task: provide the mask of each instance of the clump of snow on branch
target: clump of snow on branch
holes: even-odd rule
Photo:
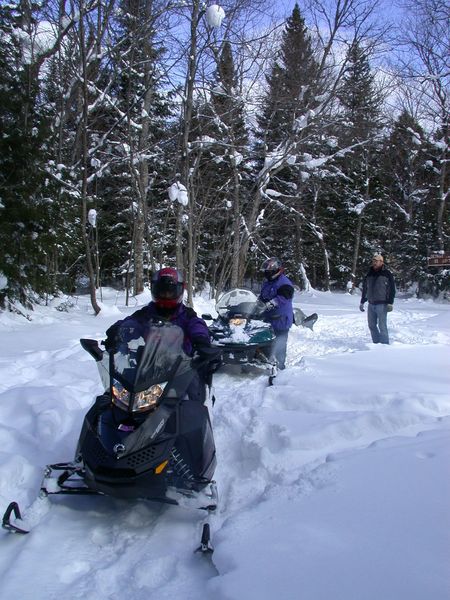
[[[96,226],[97,216],[97,211],[94,209],[90,209],[88,213],[88,221],[93,228],[97,227]]]
[[[170,186],[168,190],[169,198],[172,202],[179,202],[181,205],[186,206],[188,205],[188,193],[186,188],[184,185],[177,181]]]
[[[275,190],[271,189],[266,189],[266,192],[265,192],[268,196],[275,197],[279,197],[283,195],[279,192]]]
[[[205,16],[208,24],[211,27],[220,27],[223,20],[225,16],[225,13],[222,7],[216,4],[214,4],[209,6],[206,10]]]
[[[1,272],[0,273],[0,289],[5,289],[8,285],[8,280],[6,276]]]
[[[233,164],[236,166],[240,165],[243,160],[243,155],[238,152],[234,151],[233,152],[231,158]]]

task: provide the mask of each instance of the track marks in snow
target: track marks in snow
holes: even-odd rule
[[[365,315],[320,318],[312,332],[298,327],[291,330],[288,346],[288,368],[279,374],[273,387],[266,387],[267,378],[249,376],[245,382],[222,375],[217,376],[215,431],[219,455],[218,479],[222,498],[221,512],[228,516],[221,524],[226,530],[234,515],[251,508],[275,494],[290,496],[305,494],[326,485],[334,485],[336,478],[335,457],[344,452],[363,449],[398,435],[416,435],[421,431],[435,426],[436,420],[450,413],[450,398],[435,397],[431,394],[403,392],[379,393],[383,386],[375,385],[373,390],[355,387],[351,381],[335,391],[325,391],[320,372],[330,369],[323,361],[377,348],[371,343]],[[398,345],[412,346],[436,343],[436,334],[426,324],[427,315],[402,310],[391,322],[393,347],[381,349],[391,351]],[[321,394],[315,393],[313,384],[303,387],[303,380],[313,381],[317,377]],[[373,360],[384,360],[384,355],[376,354]],[[224,457],[227,467],[219,467]],[[339,382],[338,366],[335,375]]]
[[[324,357],[331,354],[341,354],[370,349],[372,347],[370,335],[367,325],[366,313],[350,314],[344,314],[337,319],[335,316],[320,315],[312,331],[302,327],[292,327],[289,335],[287,361],[288,366],[298,366],[302,358],[310,356]],[[435,327],[428,327],[427,321],[434,317],[428,313],[422,313],[415,311],[402,310],[397,312],[394,310],[389,316],[390,342],[411,345],[437,344]],[[448,343],[448,337],[442,333],[441,343]]]

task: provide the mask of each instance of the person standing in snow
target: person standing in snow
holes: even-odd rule
[[[259,298],[266,306],[265,320],[271,324],[274,330],[276,337],[271,351],[277,360],[279,369],[285,369],[288,334],[293,322],[293,309],[292,300],[294,293],[294,286],[288,277],[284,274],[284,270],[279,258],[271,257],[263,262],[260,269],[263,272],[266,279],[262,286]]]
[[[155,272],[152,278],[151,285],[152,302],[125,318],[114,323],[106,332],[105,346],[107,350],[115,347],[121,342],[117,338],[119,328],[124,324],[138,330],[144,338],[149,322],[156,320],[166,320],[180,327],[184,333],[183,350],[191,357],[195,351],[201,354],[202,350],[211,346],[209,330],[204,320],[197,316],[196,312],[182,303],[185,286],[184,279],[181,273],[174,268],[168,267]],[[201,378],[197,373],[188,389],[188,397],[192,400],[198,400],[204,402],[206,395],[206,382],[208,373],[203,373]]]
[[[364,312],[364,305],[367,300],[368,302],[367,320],[373,343],[389,344],[389,338],[387,324],[387,313],[392,311],[396,291],[394,279],[392,273],[385,267],[383,255],[375,254],[372,259],[372,265],[363,280],[363,284],[362,295],[359,309]]]

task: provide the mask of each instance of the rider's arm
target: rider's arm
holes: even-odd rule
[[[136,311],[132,314],[116,322],[112,325],[106,330],[106,339],[104,342],[105,347],[107,350],[114,349],[118,341],[125,341],[123,340],[117,340],[117,335],[119,330],[125,326],[130,328],[134,327],[138,328],[141,327],[141,323],[142,319],[145,319],[146,311],[147,306]]]
[[[294,288],[291,286],[286,284],[286,285],[279,286],[281,287],[277,290],[277,296],[282,296],[280,297],[287,299],[285,300],[290,300],[293,298],[294,292]]]
[[[393,304],[395,296],[396,290],[394,279],[392,274],[389,270],[388,275],[388,281],[389,285],[388,290],[388,298],[387,303],[389,304]]]
[[[192,309],[187,307],[186,312],[187,317],[185,331],[191,342],[194,347],[199,344],[210,345],[210,334],[207,326],[204,320],[197,316],[196,312]]]

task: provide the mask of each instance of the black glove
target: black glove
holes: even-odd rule
[[[191,340],[193,350],[199,353],[206,353],[208,352],[208,348],[211,348],[211,344],[208,338],[206,337],[196,337]]]
[[[105,348],[108,352],[117,348],[118,343],[117,334],[119,330],[119,324],[122,321],[119,321],[110,326],[106,331],[106,339],[102,341]]]
[[[116,346],[116,340],[115,339],[108,337],[106,339],[102,341],[103,346],[105,347],[106,351],[110,351],[115,350]]]
[[[193,344],[194,351],[202,360],[210,362],[216,359],[222,353],[222,349],[216,346],[212,346],[212,345],[208,343],[202,342],[200,343],[198,342]]]

